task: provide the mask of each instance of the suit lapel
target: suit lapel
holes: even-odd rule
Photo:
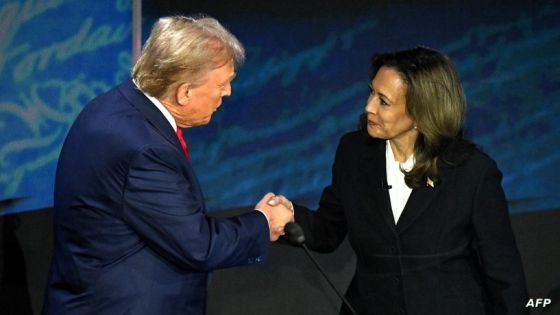
[[[390,203],[390,199],[388,190],[384,188],[387,182],[385,160],[385,142],[377,140],[367,139],[362,161],[363,165],[359,174],[358,187],[365,187],[362,193],[365,197],[363,200],[365,201],[364,208],[370,213],[377,214],[374,216],[368,215],[368,218],[372,218],[374,226],[379,226],[379,218],[385,223],[394,234],[395,230],[395,225]]]
[[[434,188],[426,183],[420,187],[413,189],[410,196],[400,217],[397,226],[397,230],[399,234],[405,230],[426,210],[433,199],[438,195],[441,190],[442,185],[445,185],[445,181],[442,177],[440,172],[440,176],[441,180]]]
[[[183,154],[182,148],[175,131],[169,122],[161,112],[136,86],[130,79],[119,86],[119,89],[127,100],[136,108],[140,111],[149,123],[161,134],[164,139],[173,145]],[[199,197],[203,207],[202,211],[206,213],[203,194],[196,175],[192,167],[192,166],[185,157],[184,162],[187,165],[188,179],[192,184],[193,193]]]
[[[173,128],[162,113],[159,110],[136,86],[130,79],[119,86],[119,89],[130,103],[142,113],[150,124],[154,126],[163,137],[169,142],[174,145],[180,150],[182,151],[181,145]]]

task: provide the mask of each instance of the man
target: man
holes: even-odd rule
[[[212,18],[165,17],[157,22],[133,71],[133,78],[93,100],[77,118],[68,135],[59,158],[55,187],[55,234],[54,255],[50,272],[43,314],[204,314],[206,293],[209,272],[215,269],[263,262],[267,255],[268,242],[276,240],[283,231],[284,225],[293,219],[293,211],[283,206],[271,207],[267,203],[274,194],[269,193],[255,206],[257,210],[236,217],[219,219],[207,217],[203,196],[189,159],[187,145],[182,136],[182,129],[207,124],[224,97],[231,94],[230,83],[235,75],[235,65],[243,61],[245,52],[237,39]]]

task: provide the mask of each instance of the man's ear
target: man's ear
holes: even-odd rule
[[[192,85],[189,83],[182,83],[177,87],[176,91],[176,95],[175,95],[177,103],[184,106],[188,104],[191,92]]]

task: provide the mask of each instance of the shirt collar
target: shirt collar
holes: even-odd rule
[[[401,163],[395,160],[393,151],[389,142],[387,139],[386,144],[386,163],[389,164],[389,163],[394,164],[398,164],[402,169],[406,171],[410,171],[414,165],[415,161],[414,154],[412,154],[408,157],[406,161]]]
[[[177,125],[174,118],[164,105],[156,98],[145,93],[138,85],[135,79],[132,79],[133,83],[135,84],[139,91],[140,91],[157,107],[167,120],[173,128],[175,132],[176,130],[177,132]]]

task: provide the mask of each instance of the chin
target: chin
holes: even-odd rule
[[[206,119],[199,121],[195,124],[193,125],[198,126],[203,126],[209,124],[211,120],[209,117],[208,119]]]
[[[380,134],[379,133],[375,128],[371,127],[368,126],[367,128],[367,132],[369,135],[370,136],[376,138],[380,138]]]
[[[192,122],[192,127],[204,126],[205,125],[209,124],[211,120],[211,116],[210,116],[206,118],[203,118],[195,122]]]
[[[368,135],[373,138],[379,139],[383,139],[386,140],[390,138],[385,134],[381,133],[377,131],[371,131],[369,128],[368,131]]]

